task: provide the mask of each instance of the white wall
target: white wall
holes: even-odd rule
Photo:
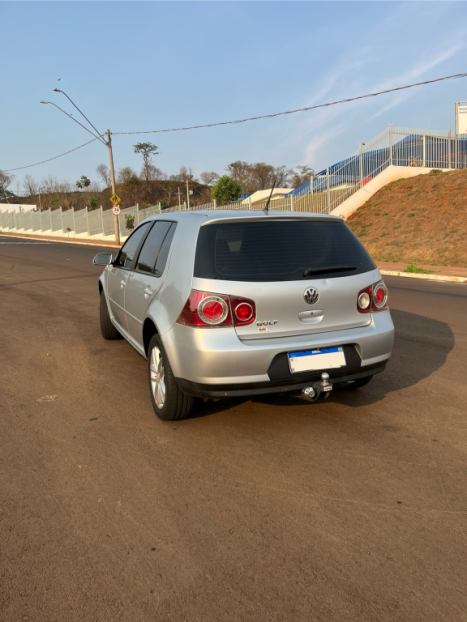
[[[11,211],[19,212],[32,211],[36,210],[36,205],[30,204],[17,204],[7,203],[4,203],[0,204],[0,210],[6,212],[6,211],[13,212]]]

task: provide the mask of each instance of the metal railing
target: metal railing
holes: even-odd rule
[[[322,171],[284,197],[270,202],[269,210],[274,211],[291,211],[321,213],[329,213],[390,165],[436,169],[454,169],[467,168],[467,136],[453,137],[450,131],[423,130],[390,126],[367,143],[360,143],[359,148],[347,158]],[[49,234],[58,233],[79,235],[86,237],[104,238],[114,235],[114,218],[111,210],[98,209],[90,211],[86,208],[79,210],[48,209],[41,212],[10,212],[0,208],[0,230]],[[161,204],[140,210],[138,205],[123,209],[118,217],[118,222],[121,238],[125,239],[140,222],[149,216],[161,213]],[[221,209],[237,210],[242,209],[261,210],[265,209],[266,201],[253,204],[250,197],[221,206],[214,201],[198,206],[191,206],[190,211]],[[163,213],[184,211],[188,208],[185,204],[167,209]]]

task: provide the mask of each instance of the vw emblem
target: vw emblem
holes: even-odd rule
[[[308,304],[312,305],[317,303],[319,299],[319,294],[318,290],[312,287],[305,289],[304,295],[304,299]]]

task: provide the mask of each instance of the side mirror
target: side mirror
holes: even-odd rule
[[[102,266],[110,265],[112,261],[112,254],[107,252],[102,252],[104,253],[99,253],[94,257],[93,262],[94,265],[104,265]]]

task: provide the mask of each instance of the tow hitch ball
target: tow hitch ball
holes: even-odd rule
[[[322,399],[327,399],[331,390],[332,392],[333,386],[329,379],[329,374],[325,372],[321,374],[321,381],[314,383],[310,386],[302,389],[300,397],[305,400],[311,402],[316,402],[322,395]]]

